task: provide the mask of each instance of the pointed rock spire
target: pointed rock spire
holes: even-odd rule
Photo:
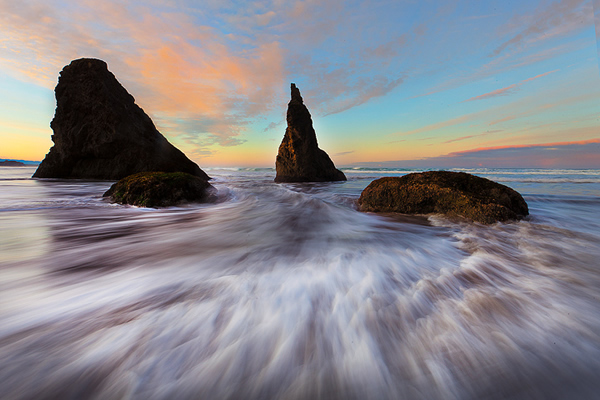
[[[304,104],[299,90],[293,82],[291,88],[291,99],[288,105],[287,116],[287,128],[276,158],[276,175],[275,182],[308,182],[341,181],[346,180],[345,174],[337,169],[327,154],[319,148],[310,113]]]

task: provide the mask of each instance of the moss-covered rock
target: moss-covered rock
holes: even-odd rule
[[[146,207],[162,207],[171,206],[187,202],[205,202],[214,199],[215,188],[204,179],[182,172],[142,172],[125,177],[114,184],[104,193],[103,197],[110,197],[113,202]]]
[[[517,220],[529,214],[527,204],[521,195],[513,189],[487,179],[460,172],[438,171],[431,171],[420,173],[414,173],[399,177],[387,177],[375,180],[364,189],[358,202],[361,210],[371,212],[392,212],[408,214],[426,214],[437,213],[446,215],[462,217],[486,224],[490,224],[498,221]]]

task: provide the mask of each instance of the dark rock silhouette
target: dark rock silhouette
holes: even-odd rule
[[[431,171],[420,173],[414,173],[399,177],[386,177],[375,180],[365,188],[359,199],[359,206],[362,211],[381,212],[392,212],[408,214],[423,214],[438,213],[453,217],[462,217],[486,224],[490,224],[499,221],[518,220],[529,214],[528,207],[522,196],[514,190],[508,187],[484,178],[461,172],[437,171]]]
[[[148,207],[162,207],[171,206],[187,202],[205,202],[214,200],[216,189],[203,178],[180,172],[165,173],[161,172],[142,172],[123,178],[113,185],[102,197],[110,197],[113,202]]]
[[[122,178],[137,172],[147,171],[184,172],[206,179],[210,179],[199,167],[176,148],[157,130],[149,116],[136,104],[134,99],[107,68],[107,64],[103,60],[83,58],[73,61],[62,70],[55,91],[57,106],[51,126],[54,132],[52,138],[54,145],[44,159],[33,176],[40,178],[76,178],[113,180]]]
[[[288,105],[287,116],[287,128],[276,158],[276,175],[275,182],[310,182],[339,181],[346,180],[345,174],[336,168],[326,152],[319,148],[309,111],[304,104],[298,88],[292,82],[291,87],[291,100]]]
[[[0,161],[0,166],[13,167],[23,167],[27,165],[23,163],[18,161],[10,160],[6,160],[4,161]]]

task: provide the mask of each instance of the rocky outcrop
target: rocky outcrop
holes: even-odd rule
[[[304,104],[300,92],[293,82],[291,88],[291,100],[288,105],[287,116],[287,128],[276,158],[276,175],[275,182],[308,182],[341,181],[346,180],[345,174],[336,168],[327,154],[319,148],[310,113]]]
[[[486,224],[490,224],[499,221],[518,220],[529,214],[527,204],[521,195],[513,189],[484,178],[461,172],[437,171],[430,171],[421,173],[414,173],[399,177],[387,177],[375,180],[364,189],[359,200],[359,206],[362,211],[381,212],[391,212],[409,214],[425,214],[438,213],[453,217],[462,217]]]
[[[54,145],[44,159],[33,176],[40,178],[78,178],[116,180],[140,171],[184,172],[206,179],[210,179],[199,167],[176,148],[157,130],[149,116],[136,104],[134,99],[108,69],[104,61],[96,59],[79,59],[73,61],[62,70],[55,91],[57,105],[54,118],[51,123]]]
[[[127,204],[145,207],[166,207],[188,202],[205,202],[214,200],[216,190],[205,179],[185,173],[177,172],[172,173],[156,172],[142,172],[123,178],[113,185],[103,196],[110,197],[111,201],[122,204]]]

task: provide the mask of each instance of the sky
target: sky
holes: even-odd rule
[[[50,124],[55,108],[54,90],[60,70],[74,59],[85,57],[101,58],[168,139],[202,167],[273,167],[277,150],[285,131],[285,117],[291,82],[296,83],[312,116],[320,147],[329,154],[337,166],[364,165],[466,167],[600,168],[600,0],[410,0],[370,1],[316,0],[202,1],[171,0],[76,0],[0,0],[0,158],[41,161],[52,145]]]

